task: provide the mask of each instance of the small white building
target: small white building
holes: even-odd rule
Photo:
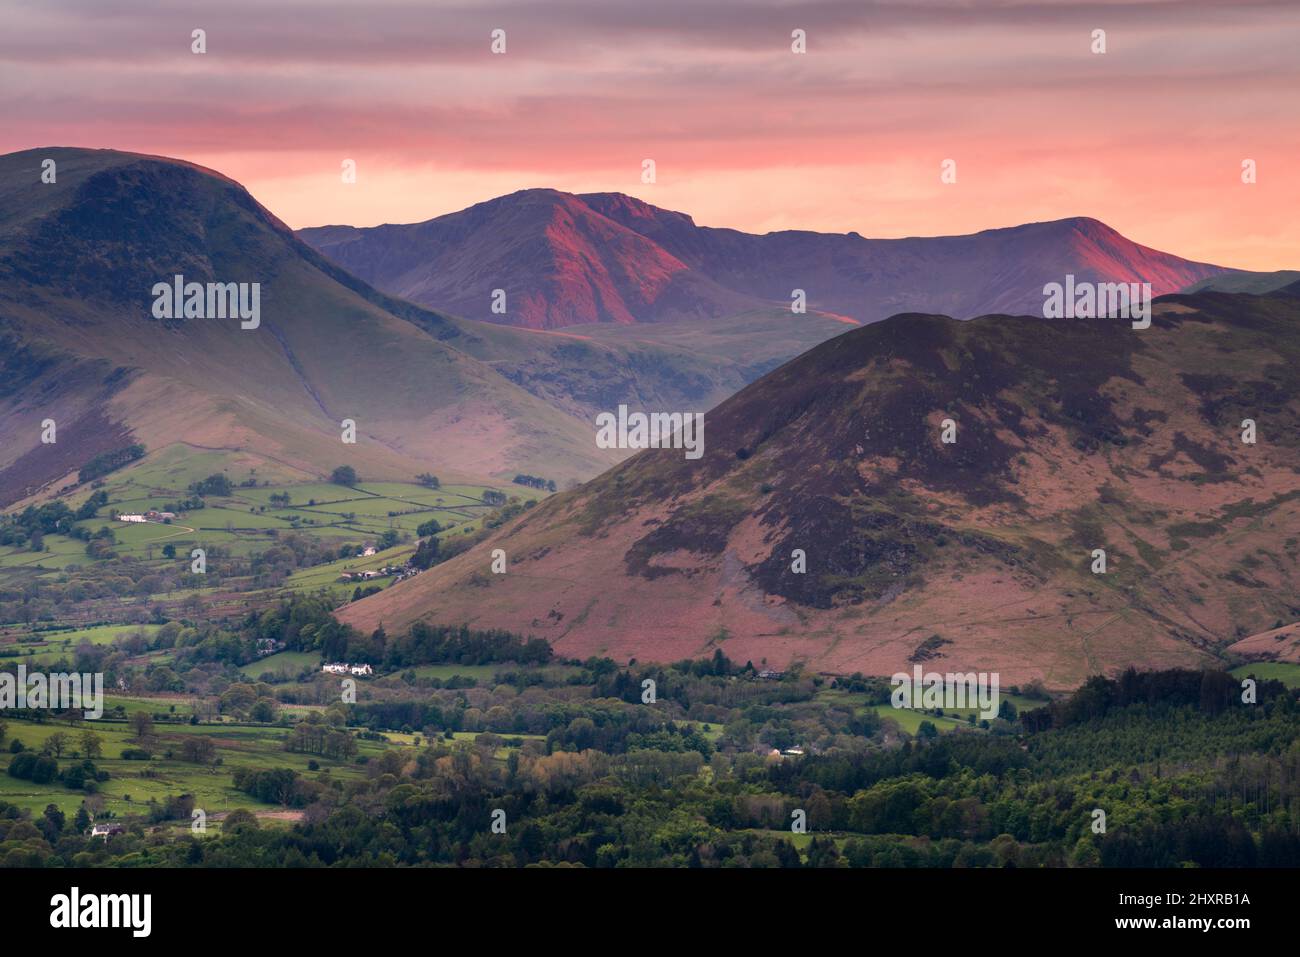
[[[148,521],[145,515],[141,514],[121,514],[117,517],[119,521],[131,523],[145,523]]]
[[[355,676],[369,676],[373,675],[373,667],[369,664],[350,664],[341,662],[322,665],[322,672],[334,674],[349,674]]]

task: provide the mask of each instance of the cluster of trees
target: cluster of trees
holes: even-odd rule
[[[40,550],[36,546],[44,535],[58,534],[70,536],[76,534],[75,523],[96,517],[99,508],[107,503],[107,495],[102,490],[94,493],[75,511],[63,502],[52,502],[37,506],[29,506],[20,513],[0,517],[0,545],[19,547],[31,544],[34,550]]]
[[[322,723],[309,721],[301,721],[294,726],[284,745],[286,751],[319,755],[336,760],[348,760],[356,755],[358,746],[355,737],[346,731],[332,728]]]
[[[109,473],[143,457],[146,451],[145,447],[141,444],[136,443],[131,445],[101,453],[82,466],[78,474],[78,481],[84,483],[101,477]]]
[[[286,768],[264,769],[238,768],[233,771],[233,783],[236,788],[264,803],[292,807],[305,807],[320,796],[323,787],[317,782],[305,779],[292,769]]]
[[[24,749],[10,759],[8,774],[13,778],[30,781],[36,784],[48,784],[55,781],[62,783],[66,788],[94,793],[100,783],[110,779],[109,771],[98,769],[92,760],[85,759],[60,770],[57,759],[52,755]]]
[[[189,485],[189,491],[199,497],[210,496],[227,497],[231,495],[233,491],[232,483],[227,476],[221,473],[215,473],[205,478]]]
[[[1240,682],[1227,671],[1199,671],[1180,669],[1142,673],[1130,667],[1116,679],[1094,676],[1070,697],[1026,713],[1023,717],[1024,728],[1032,732],[1084,723],[1135,704],[1163,703],[1168,706],[1188,706],[1210,714],[1218,714],[1233,708],[1239,703],[1242,690]],[[1287,690],[1281,681],[1259,681],[1256,691],[1258,700],[1268,700],[1287,695]]]
[[[516,475],[512,480],[513,483],[552,492],[556,492],[556,484],[554,480],[550,480],[540,477],[521,473]]]

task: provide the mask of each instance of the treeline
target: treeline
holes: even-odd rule
[[[190,484],[188,490],[196,496],[202,497],[211,495],[220,497],[231,496],[233,489],[232,484],[227,476],[221,473],[216,473]]]
[[[143,457],[146,451],[145,446],[139,443],[104,452],[97,455],[81,467],[78,474],[78,482],[85,483],[101,477]]]
[[[96,517],[99,508],[107,503],[107,494],[100,490],[95,492],[75,511],[63,502],[51,502],[38,506],[29,506],[21,512],[0,518],[0,545],[21,547],[45,535],[58,534],[69,536],[74,535],[74,523]]]
[[[250,768],[235,768],[231,774],[235,788],[266,804],[275,804],[287,807],[304,807],[319,799],[325,788],[320,782],[302,777],[298,772],[288,768],[260,769]]]
[[[425,622],[415,622],[406,634],[393,639],[384,638],[384,652],[380,663],[386,668],[395,670],[406,666],[435,663],[447,663],[463,665],[484,665],[502,662],[515,662],[522,665],[542,665],[551,661],[554,653],[549,643],[542,639],[524,639],[512,633],[497,630],[477,631],[464,626],[431,625]]]
[[[268,609],[248,614],[239,628],[234,645],[225,644],[221,657],[232,656],[234,664],[245,664],[255,659],[258,642],[279,642],[286,651],[319,651],[325,659],[370,664],[387,671],[428,664],[484,665],[512,661],[524,665],[540,665],[552,661],[553,651],[544,639],[525,639],[506,631],[477,631],[464,626],[437,626],[418,621],[402,635],[389,636],[381,627],[367,636],[337,621],[331,613],[333,600],[321,595],[295,595]]]
[[[1150,705],[1158,703],[1174,707],[1187,706],[1208,714],[1219,714],[1240,704],[1243,690],[1241,681],[1226,671],[1198,671],[1182,669],[1142,672],[1130,668],[1115,679],[1094,675],[1068,697],[1022,714],[1021,721],[1025,729],[1032,733],[1079,724],[1103,717],[1112,711],[1137,704]],[[1262,702],[1288,695],[1284,683],[1275,680],[1258,682],[1255,691],[1257,701]]]
[[[540,477],[521,473],[516,475],[512,480],[513,483],[546,491],[556,492],[556,484],[554,480],[550,480]]]
[[[356,739],[346,731],[335,729],[322,724],[308,721],[303,721],[296,724],[287,738],[284,747],[286,751],[319,755],[338,760],[345,760],[354,757],[357,752]]]

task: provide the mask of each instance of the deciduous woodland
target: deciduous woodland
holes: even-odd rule
[[[964,712],[895,710],[886,679],[832,677],[730,661],[720,647],[711,658],[668,665],[563,660],[544,643],[501,633],[419,625],[402,634],[359,634],[329,617],[327,603],[302,597],[254,614],[228,629],[183,619],[105,644],[83,643],[49,669],[101,669],[117,690],[101,722],[41,711],[12,712],[0,728],[9,766],[0,791],[0,863],[9,866],[462,866],[913,867],[1282,866],[1300,857],[1300,703],[1295,685],[1300,669],[1178,670],[1093,678],[1071,694],[1049,696],[1037,685],[1010,689],[993,721]],[[320,672],[321,659],[372,663],[378,676],[358,681],[356,704],[340,704],[337,677]],[[129,663],[155,647],[171,650],[170,663],[136,671]],[[1243,703],[1242,680],[1254,675],[1254,703]],[[206,828],[193,828],[196,809],[205,812]]]

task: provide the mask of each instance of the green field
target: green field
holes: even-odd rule
[[[286,652],[273,654],[243,666],[239,670],[248,677],[256,679],[269,672],[291,678],[295,677],[303,670],[319,671],[321,664],[320,655],[313,652]]]
[[[1231,670],[1231,674],[1239,678],[1243,678],[1251,676],[1261,680],[1278,680],[1283,682],[1287,687],[1292,688],[1300,687],[1300,664],[1273,662],[1258,662],[1236,667]]]
[[[280,536],[291,533],[316,539],[320,549],[337,553],[346,545],[358,550],[377,544],[386,533],[395,532],[400,544],[369,557],[350,556],[295,570],[276,590],[325,591],[338,601],[348,600],[356,587],[387,587],[392,577],[348,583],[339,582],[341,574],[403,564],[415,550],[421,525],[436,520],[443,540],[477,531],[494,508],[482,500],[489,487],[521,501],[541,500],[546,493],[511,483],[488,485],[450,484],[436,489],[412,482],[362,482],[352,487],[311,480],[294,481],[294,471],[249,468],[238,455],[173,446],[105,478],[101,486],[108,499],[96,517],[75,522],[78,531],[93,534],[105,526],[113,532],[117,557],[142,562],[174,577],[188,570],[191,549],[200,548],[246,561],[276,546]],[[0,545],[0,586],[16,587],[30,581],[55,582],[76,569],[109,569],[112,558],[97,562],[87,555],[87,543],[67,535],[45,534],[40,551]],[[203,508],[178,510],[178,505],[193,496],[189,485],[219,472],[233,485],[229,495],[205,495]],[[127,523],[110,519],[113,513],[141,513],[152,509],[178,512],[171,522]],[[150,607],[161,601],[178,602],[196,589],[149,594],[117,593]],[[27,640],[28,627],[0,623],[0,649]],[[62,500],[75,510],[92,492],[84,486]],[[221,583],[223,588],[246,592],[249,588],[236,580]],[[58,615],[45,617],[34,628],[59,621]],[[32,649],[40,655],[55,648],[40,647]]]
[[[20,658],[26,662],[41,664],[71,657],[77,646],[83,642],[94,644],[109,644],[118,639],[137,634],[147,637],[152,636],[159,626],[155,624],[134,625],[107,625],[90,628],[68,630],[21,632],[15,638],[0,647],[0,662],[6,658]]]
[[[8,721],[5,748],[16,738],[29,748],[39,749],[54,731],[65,731],[76,741],[85,728],[94,731],[103,741],[103,758],[94,760],[97,767],[110,773],[110,779],[98,786],[105,809],[119,816],[143,813],[150,797],[162,802],[169,795],[194,794],[197,806],[209,813],[243,807],[255,810],[271,807],[232,787],[230,774],[234,767],[274,768],[287,767],[309,775],[308,762],[314,758],[325,772],[345,780],[364,777],[364,766],[282,750],[288,728],[273,726],[187,725],[157,724],[153,761],[121,760],[122,749],[138,746],[128,724],[89,720],[71,728],[63,722],[34,723],[22,721]],[[87,795],[56,783],[38,784],[6,775],[0,773],[0,799],[39,813],[52,802],[71,817]],[[208,768],[165,756],[169,747],[177,753],[185,736],[196,734],[213,737],[221,765]],[[392,745],[361,740],[357,756],[376,756]],[[66,755],[59,763],[62,768],[73,761]],[[1,758],[7,766],[11,756],[6,752]]]
[[[817,699],[823,703],[854,706],[859,712],[866,710],[873,711],[882,718],[895,721],[903,732],[915,735],[923,721],[930,720],[941,733],[959,728],[969,728],[968,715],[975,714],[977,725],[980,719],[977,708],[942,709],[944,713],[940,715],[920,709],[894,708],[891,703],[881,704],[869,703],[865,694],[849,692],[841,689],[824,689],[818,693]],[[999,693],[999,702],[1008,701],[1016,708],[1017,713],[1043,706],[1046,702],[1008,693]]]

